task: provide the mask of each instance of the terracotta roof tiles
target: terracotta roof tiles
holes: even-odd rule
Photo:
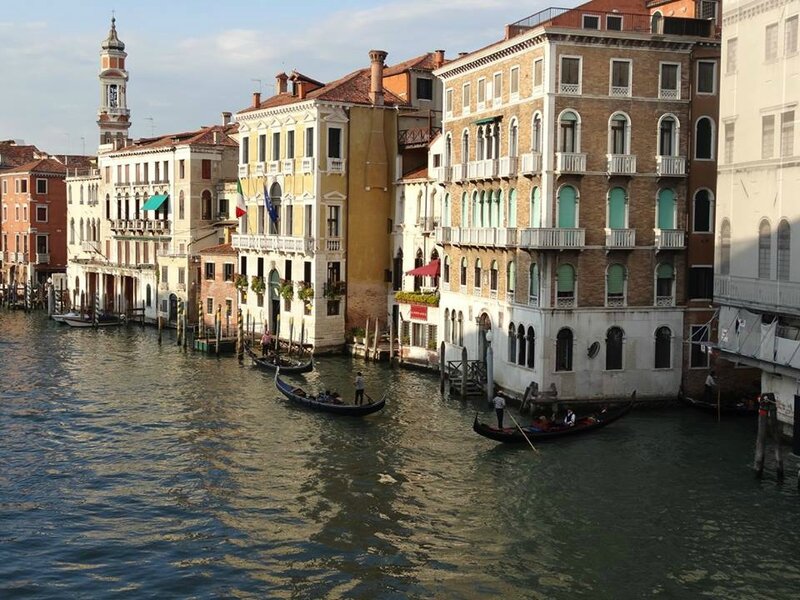
[[[200,252],[201,255],[236,255],[239,253],[234,249],[230,243],[226,243],[213,246],[209,247],[202,250]]]
[[[29,162],[6,171],[6,173],[24,173],[28,172],[35,173],[62,173],[66,174],[67,168],[59,161],[52,158],[43,158]]]

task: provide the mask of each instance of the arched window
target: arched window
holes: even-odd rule
[[[657,208],[657,228],[662,229],[675,229],[676,213],[676,204],[674,191],[668,188],[663,188],[658,191]]]
[[[760,222],[758,241],[758,278],[763,279],[771,279],[771,229],[768,221],[765,219]]]
[[[275,181],[270,188],[269,193],[269,197],[272,210],[268,210],[265,218],[267,219],[269,227],[269,234],[278,235],[278,220],[279,220],[282,191],[280,184]],[[328,219],[328,238],[336,238],[340,237],[340,224],[338,220]],[[210,215],[211,203],[210,192],[208,192],[208,197],[206,200],[206,190],[203,194],[203,205],[208,201]]]
[[[729,275],[730,271],[731,236],[731,229],[729,219],[724,219],[721,224],[720,239],[720,275]]]
[[[468,196],[466,191],[462,192],[460,210],[460,227],[467,227],[469,222],[468,217]]]
[[[678,121],[673,115],[670,114],[661,116],[659,123],[658,155],[662,156],[677,156],[678,150]]]
[[[542,121],[541,114],[537,112],[533,117],[532,130],[532,151],[535,153],[541,153],[542,149]]]
[[[453,146],[452,141],[452,137],[450,133],[446,134],[445,143],[444,166],[449,168],[452,164],[452,148]]]
[[[151,308],[152,302],[152,292],[151,285],[147,284],[146,288],[145,297],[146,306]]]
[[[608,146],[610,154],[623,155],[630,154],[629,149],[630,145],[629,140],[630,135],[629,118],[623,113],[616,113],[609,119],[609,135]]]
[[[529,304],[535,306],[539,306],[539,300],[540,282],[539,271],[537,263],[531,263],[529,271]]]
[[[451,216],[450,197],[450,193],[445,193],[443,200],[442,216],[443,226],[450,227],[451,225]]]
[[[479,292],[481,284],[481,274],[482,268],[481,259],[477,258],[475,262],[474,271],[474,280],[473,284],[476,291]]]
[[[614,187],[609,191],[608,198],[608,227],[612,229],[623,229],[627,227],[627,196],[624,189],[620,187]]]
[[[576,113],[568,110],[562,113],[559,122],[559,130],[558,151],[564,153],[576,153],[580,151],[579,126],[579,119]]]
[[[518,349],[517,356],[517,360],[519,365],[526,365],[526,351],[525,334],[525,330],[524,325],[520,324],[517,331],[517,345]]]
[[[695,232],[708,233],[712,232],[713,218],[713,203],[710,191],[706,189],[700,189],[695,192],[693,204],[693,226]]]
[[[418,248],[414,260],[414,269],[424,266],[424,258],[422,250]],[[413,289],[418,292],[422,286],[423,282],[423,276],[414,276],[413,281]]]
[[[460,265],[460,286],[465,287],[467,284],[467,261],[466,257],[462,257]]]
[[[518,123],[516,119],[517,118],[513,118],[510,125],[509,132],[509,156],[513,158],[517,157],[518,153]]]
[[[130,219],[130,197],[128,193],[126,193],[124,197],[124,219],[127,219],[126,220]]]
[[[498,264],[496,260],[493,260],[490,264],[490,291],[496,294],[498,289]]]
[[[111,212],[110,195],[106,193],[105,200],[105,218],[107,219],[111,219]]]
[[[541,192],[539,187],[533,187],[531,192],[530,207],[530,223],[532,228],[541,228]]]
[[[713,159],[713,124],[710,118],[706,117],[700,117],[696,123],[695,150],[695,159]]]
[[[509,192],[508,208],[507,221],[507,227],[512,228],[517,228],[517,193],[515,189],[511,188]]]
[[[483,126],[478,126],[476,134],[476,161],[480,161],[484,159],[485,153],[485,149],[486,145],[485,140],[486,135],[484,132]]]
[[[575,188],[569,185],[565,185],[560,188],[558,192],[558,228],[573,228],[577,227],[577,193]]]
[[[612,327],[607,331],[606,344],[606,370],[621,370],[623,367],[623,347],[624,333],[622,329],[618,327]]]
[[[70,223],[70,241],[69,243],[74,245],[75,243],[75,222],[74,218],[71,218]]]
[[[470,151],[469,132],[465,129],[462,134],[462,145],[461,152],[462,164],[466,164],[469,160]]]
[[[444,341],[450,341],[451,337],[451,329],[450,312],[449,308],[445,309],[444,316]]]
[[[494,193],[491,207],[490,222],[490,227],[500,227],[502,223],[502,208],[504,203],[502,191],[498,188]],[[490,193],[490,199],[492,196],[490,191]]]
[[[72,203],[73,193],[73,186],[71,185],[69,186],[68,187],[68,203],[70,204]]]
[[[777,279],[781,281],[788,281],[790,278],[790,260],[791,232],[789,223],[785,219],[780,221],[777,231]]]
[[[563,328],[557,333],[556,344],[556,371],[572,371],[573,355],[573,332],[568,328]]]
[[[563,264],[559,266],[557,273],[557,307],[570,307],[574,305],[575,299],[575,271],[571,264]]]
[[[450,282],[450,264],[451,266],[449,255],[445,255],[444,259],[443,272],[443,282],[449,284]]]
[[[472,192],[472,227],[479,227],[480,223],[480,208],[478,190]]]
[[[185,195],[183,190],[179,191],[178,204],[178,219],[185,219]],[[205,215],[204,218],[208,218]]]
[[[656,306],[673,306],[674,302],[674,269],[672,265],[668,263],[660,263],[656,269]]]
[[[514,260],[508,262],[507,267],[507,295],[513,300],[515,291],[516,281],[516,266]]]
[[[508,330],[508,339],[507,358],[508,362],[513,364],[516,363],[516,330],[513,322],[510,322]]]
[[[528,327],[527,332],[527,366],[530,368],[534,368],[535,364],[535,332],[533,327]]]
[[[82,184],[80,185],[79,196],[79,203],[82,204],[84,203],[84,189]]]
[[[621,307],[625,305],[625,268],[620,264],[612,264],[607,268],[606,286],[607,292],[606,301],[606,305],[610,307]]]
[[[657,369],[667,369],[671,368],[671,351],[672,335],[669,327],[663,326],[657,329],[655,333],[655,358],[654,367]]]
[[[140,215],[140,196],[138,192],[136,192],[134,196],[134,217],[135,219],[139,219]]]
[[[85,240],[85,230],[84,219],[82,218],[80,219],[79,228],[79,240],[82,244]]]
[[[659,34],[663,33],[662,23],[663,23],[662,13],[659,11],[655,11],[651,17],[651,33],[655,33]]]
[[[450,314],[450,342],[455,344],[457,340],[457,331],[456,312],[454,309]]]
[[[463,311],[458,311],[457,328],[458,330],[457,343],[459,346],[463,346]]]
[[[482,190],[480,193],[480,199],[481,213],[479,226],[484,227],[491,226],[491,214],[492,192],[491,190]]]

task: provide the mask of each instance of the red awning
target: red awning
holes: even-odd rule
[[[428,264],[414,269],[406,272],[407,275],[420,276],[438,277],[440,273],[440,259],[434,259]]]

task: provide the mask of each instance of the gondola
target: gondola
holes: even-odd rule
[[[245,345],[245,351],[252,361],[253,365],[263,370],[270,371],[275,371],[279,366],[282,373],[287,373],[292,374],[309,372],[313,370],[313,357],[309,357],[307,361],[300,361],[286,357],[278,357],[278,361],[276,364],[274,355],[271,357],[262,357],[252,350],[249,346]]]
[[[279,374],[284,369],[280,368],[275,375],[275,384],[277,389],[292,402],[304,406],[313,410],[346,416],[365,416],[379,411],[383,409],[385,405],[385,394],[379,401],[361,405],[338,403],[331,401],[320,401],[314,396],[309,396],[302,388],[294,386],[280,379]]]
[[[524,436],[518,427],[507,427],[500,430],[493,426],[479,421],[477,413],[474,420],[473,429],[478,434],[493,440],[506,443],[525,443],[525,435],[530,441],[544,441],[589,432],[603,427],[621,418],[629,412],[633,406],[634,398],[628,404],[590,416],[583,417],[577,420],[574,426],[569,427],[564,425],[552,426],[545,429],[532,425],[521,427],[525,434]]]
[[[70,318],[81,318],[81,313],[74,311],[70,311],[68,312],[59,314],[55,314],[51,315],[51,319],[59,323],[64,323],[65,319]]]
[[[123,324],[124,320],[113,315],[108,314],[103,314],[94,319],[90,316],[63,317],[60,321],[72,327],[84,328],[99,327],[118,326]]]
[[[756,401],[748,405],[747,402],[742,401],[735,404],[723,403],[718,407],[716,403],[699,400],[687,396],[681,395],[680,400],[685,404],[691,407],[704,412],[714,414],[719,414],[727,416],[753,416],[757,414],[758,410],[758,402]]]

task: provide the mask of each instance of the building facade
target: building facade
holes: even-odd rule
[[[444,154],[442,219],[452,224],[436,232],[443,249],[440,313],[447,360],[460,360],[464,346],[470,359],[484,360],[490,343],[494,356],[495,381],[503,387],[520,393],[533,381],[542,389],[554,385],[563,398],[619,398],[637,390],[639,398],[677,395],[682,383],[687,277],[688,172],[692,157],[713,157],[715,127],[711,114],[705,121],[693,113],[694,64],[697,48],[719,46],[713,21],[651,14],[643,2],[622,2],[590,2],[572,10],[548,9],[506,27],[506,39],[456,59],[435,72],[444,82]]]
[[[800,97],[798,45],[799,1],[765,2],[726,0],[722,14],[723,36],[721,89],[722,93],[716,226],[718,232],[716,257],[715,298],[719,306],[718,343],[722,357],[740,364],[760,368],[762,393],[774,393],[778,406],[778,418],[787,424],[794,420],[794,403],[800,393],[800,259],[794,239],[800,226],[800,206],[794,199],[796,181],[800,172],[796,126],[797,104]]]

